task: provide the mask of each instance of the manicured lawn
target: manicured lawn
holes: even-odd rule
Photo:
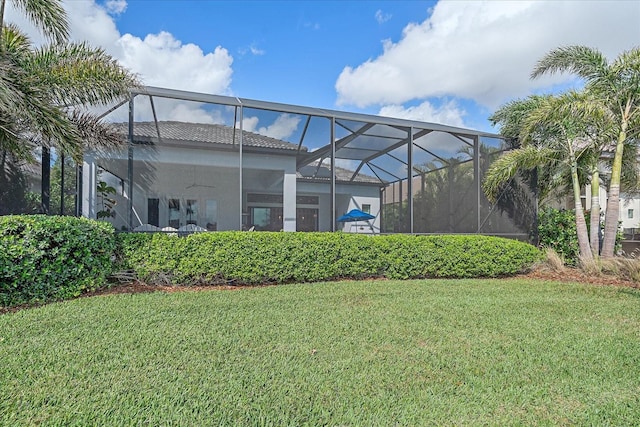
[[[630,289],[512,280],[425,280],[401,282],[387,281],[325,283],[217,291],[115,295],[86,298],[0,316],[0,425],[8,425],[313,425],[505,425],[520,424],[640,425],[640,291]]]

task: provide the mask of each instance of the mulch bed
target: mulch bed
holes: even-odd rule
[[[545,268],[539,268],[527,273],[515,276],[515,278],[537,280],[568,282],[573,282],[597,285],[629,287],[640,289],[640,283],[622,279],[614,276],[602,275],[588,275],[577,269],[570,268],[566,268],[561,271],[556,271]],[[276,285],[275,283],[249,286],[243,285],[209,285],[187,286],[151,285],[135,281],[100,289],[89,293],[82,296],[90,296],[116,294],[131,293],[160,292],[188,292],[210,290],[237,290],[245,288],[260,286],[272,286]],[[387,280],[378,278],[373,280]]]
[[[523,274],[519,275],[515,277],[528,279],[552,281],[581,283],[597,285],[614,286],[627,287],[639,289],[640,283],[627,280],[615,276],[605,275],[589,275],[577,269],[571,268],[566,268],[561,271],[558,271],[542,268]]]
[[[254,285],[255,286],[234,285],[212,285],[182,286],[152,285],[136,281],[132,281],[123,283],[116,284],[83,294],[81,298],[105,295],[146,293],[155,292],[191,292],[216,290],[223,291],[232,291],[250,287],[263,286],[272,286],[276,284]],[[566,268],[561,271],[557,271],[546,268],[539,268],[527,273],[515,276],[515,278],[533,280],[537,280],[581,283],[606,286],[614,286],[640,289],[640,283],[622,279],[614,276],[602,275],[588,275],[576,269]],[[15,312],[27,308],[31,308],[35,305],[22,305],[24,306],[6,307],[0,307],[0,314]]]

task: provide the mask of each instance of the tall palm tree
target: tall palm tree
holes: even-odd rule
[[[602,257],[613,257],[618,226],[620,195],[620,188],[623,160],[625,147],[634,141],[640,130],[640,46],[618,56],[613,62],[609,63],[602,53],[595,49],[583,46],[569,46],[552,50],[539,61],[532,72],[532,79],[542,75],[560,72],[571,72],[585,81],[585,89],[592,97],[592,103],[597,104],[597,108],[605,113],[601,129],[597,129],[597,133],[603,136],[614,133],[615,149],[612,163],[605,220],[604,240],[602,250]]]

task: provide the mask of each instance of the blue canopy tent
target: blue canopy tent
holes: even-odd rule
[[[354,209],[338,218],[337,222],[351,222],[366,221],[370,220],[375,219],[375,216],[357,209]],[[356,225],[356,233],[357,231],[357,223]]]

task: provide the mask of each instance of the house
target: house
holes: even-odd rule
[[[169,121],[135,123],[133,140],[136,144],[133,165],[133,196],[132,210],[135,226],[149,224],[162,228],[167,227],[178,228],[188,225],[195,225],[208,230],[227,230],[252,229],[264,231],[331,231],[330,216],[328,212],[331,174],[328,167],[317,161],[297,169],[296,162],[298,152],[306,153],[307,149],[285,141],[223,125]],[[84,179],[85,199],[93,201],[84,204],[83,214],[93,218],[101,208],[101,195],[96,192],[98,182],[104,181],[116,190],[116,194],[107,196],[116,200],[113,222],[117,229],[127,226],[127,203],[128,149],[85,155]],[[364,209],[379,217],[380,210],[379,181],[373,177],[359,173],[352,179],[353,172],[336,166],[336,205],[338,211],[347,211],[354,208]],[[379,232],[379,218],[367,224],[367,233]],[[126,122],[113,125],[123,131],[129,126]],[[241,158],[237,141],[242,137],[242,151]],[[349,232],[350,225],[346,224],[339,228]]]
[[[119,149],[86,151],[82,165],[79,207],[83,215],[92,218],[105,215],[119,229],[125,230],[190,227],[194,230],[344,231],[358,233],[477,233],[501,235],[528,240],[535,223],[535,196],[521,186],[492,205],[484,197],[480,184],[487,167],[506,147],[500,135],[432,123],[151,87],[132,92],[130,99],[108,108],[102,115],[128,142]],[[337,222],[340,216],[355,207],[375,216],[375,220],[352,223]],[[116,194],[98,191],[111,186]]]

